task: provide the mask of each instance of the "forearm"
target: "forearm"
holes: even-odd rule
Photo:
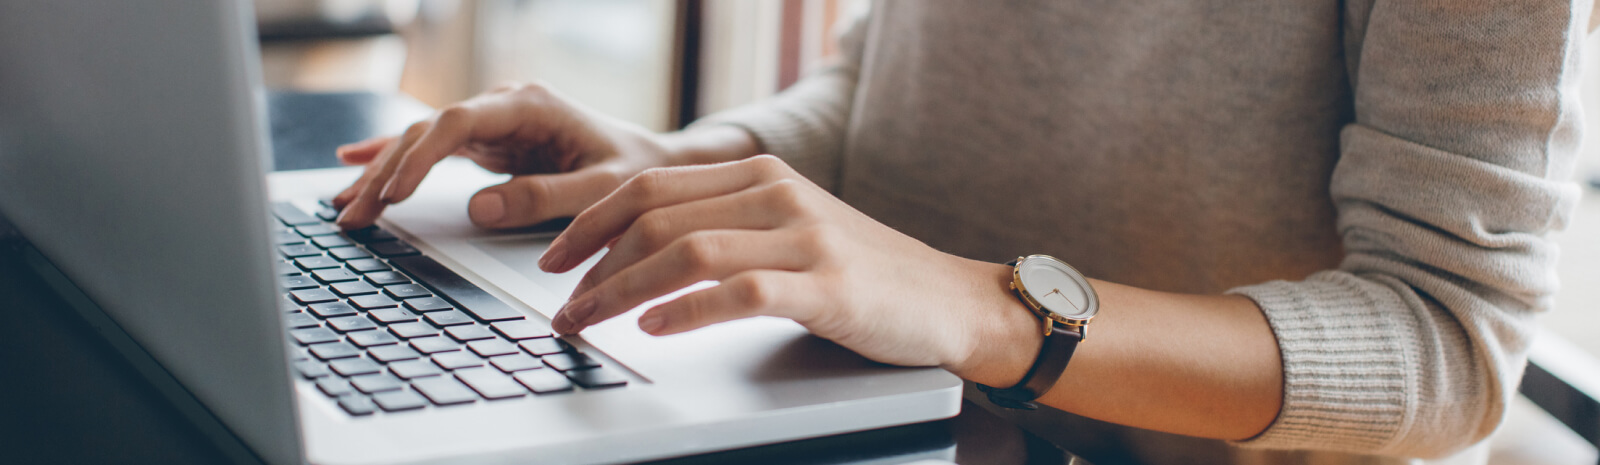
[[[1100,298],[1100,311],[1058,383],[1039,400],[1053,407],[1095,419],[1149,429],[1209,438],[1246,439],[1264,430],[1276,417],[1282,397],[1282,370],[1276,338],[1253,301],[1239,296],[1206,296],[1165,293],[1091,280]],[[974,262],[984,276],[992,277],[994,290],[988,302],[978,303],[985,311],[974,312],[985,320],[968,325],[974,329],[973,351],[966,361],[946,368],[963,378],[990,386],[1005,387],[1015,385],[1034,362],[1043,339],[1042,325],[1008,289],[1010,267]]]
[[[729,125],[710,125],[659,135],[658,141],[664,149],[665,165],[673,166],[717,163],[747,158],[761,153],[762,149],[756,139],[748,132],[738,127]]]

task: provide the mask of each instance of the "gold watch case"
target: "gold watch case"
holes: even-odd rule
[[[1049,336],[1055,323],[1071,327],[1077,330],[1083,339],[1087,339],[1086,327],[1098,312],[1098,297],[1095,290],[1084,275],[1075,268],[1056,258],[1046,255],[1031,255],[1024,257],[1019,257],[1013,266],[1012,280],[1010,287],[1031,311],[1042,320],[1043,334]],[[1041,296],[1036,296],[1028,288],[1023,278],[1024,266],[1036,267],[1042,265],[1053,271],[1059,272],[1079,287],[1087,302],[1077,314],[1066,315],[1053,311],[1040,301]],[[1063,293],[1062,297],[1070,300]]]

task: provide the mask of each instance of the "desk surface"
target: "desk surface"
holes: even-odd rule
[[[22,263],[4,225],[0,224],[0,339],[0,413],[0,450],[19,463],[222,463],[222,455],[102,339]],[[928,459],[987,464],[1073,464],[1086,462],[972,403],[966,403],[960,416],[947,420],[682,458],[661,462],[673,464],[771,463],[806,464],[902,463]],[[332,147],[374,134],[396,132],[407,122],[427,115],[427,108],[409,99],[360,94],[276,94],[270,98],[277,170],[332,166]]]

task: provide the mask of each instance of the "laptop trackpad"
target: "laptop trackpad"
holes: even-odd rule
[[[544,254],[555,234],[551,233],[488,237],[470,240],[471,244],[488,256],[557,296],[564,298],[571,293],[583,276],[604,254],[597,254],[572,271],[558,274],[547,273],[538,268],[537,261]]]

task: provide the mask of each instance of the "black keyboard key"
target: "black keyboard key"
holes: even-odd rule
[[[376,226],[369,227],[352,231],[346,233],[351,239],[363,244],[392,241],[398,238],[388,231]]]
[[[474,402],[478,397],[476,393],[461,383],[450,377],[430,377],[412,381],[413,387],[436,405],[453,405]]]
[[[525,340],[519,343],[522,348],[529,353],[538,356],[544,356],[564,352],[567,348],[563,342],[553,338],[537,338],[539,339]]]
[[[370,311],[368,317],[382,324],[387,325],[398,323],[418,321],[419,316],[407,310],[400,308],[383,308]]]
[[[298,208],[287,202],[277,202],[272,205],[272,213],[282,222],[290,226],[317,224],[321,221],[307,214]]]
[[[361,316],[345,316],[343,317],[332,318],[327,320],[329,326],[338,331],[346,333],[356,331],[376,329],[377,325],[372,321]]]
[[[367,330],[348,333],[347,336],[350,342],[360,347],[367,348],[392,344],[396,344],[401,341],[392,334],[381,330]]]
[[[315,256],[302,257],[295,259],[295,265],[299,268],[308,271],[313,271],[323,269],[338,268],[342,266],[339,261],[326,256],[319,255]]]
[[[339,340],[339,335],[326,328],[319,327],[311,328],[298,329],[290,331],[291,336],[302,345],[308,345],[335,341]]]
[[[335,222],[339,214],[339,211],[333,209],[325,206],[318,209],[318,211],[313,215],[326,222]]]
[[[322,343],[309,346],[309,350],[312,355],[322,360],[332,360],[360,356],[361,350],[351,344],[344,342],[330,342],[328,343]]]
[[[544,365],[538,359],[528,355],[520,354],[507,355],[494,357],[490,359],[490,363],[500,370],[508,373],[520,371],[544,368]]]
[[[480,358],[470,353],[464,351],[443,352],[432,356],[434,363],[447,370],[454,370],[462,368],[479,367],[484,366],[484,361]]]
[[[573,385],[568,378],[552,370],[538,369],[540,370],[519,371],[514,375],[514,379],[533,392],[540,394],[573,390]]]
[[[338,300],[338,297],[328,290],[318,288],[316,289],[306,289],[291,291],[290,294],[296,302],[306,305],[324,302],[330,302]]]
[[[445,372],[429,360],[423,359],[394,362],[389,365],[389,371],[402,379],[408,380],[431,376],[436,376]]]
[[[389,412],[417,409],[421,408],[427,405],[427,400],[417,393],[410,390],[396,390],[383,392],[372,396],[372,400],[382,409]]]
[[[349,247],[355,244],[341,236],[335,235],[327,235],[325,236],[317,236],[312,238],[313,244],[323,249],[332,249],[342,247]]]
[[[336,247],[328,250],[328,253],[338,260],[346,261],[360,259],[371,259],[372,255],[365,251],[355,247]]]
[[[320,287],[320,284],[313,279],[305,276],[286,276],[278,278],[280,286],[286,290],[296,290]]]
[[[518,341],[522,340],[549,337],[552,337],[552,328],[547,324],[541,321],[525,320],[513,321],[497,322],[492,324],[493,330],[509,339]]]
[[[379,308],[394,307],[398,305],[398,302],[386,296],[379,294],[373,294],[353,297],[349,299],[350,303],[355,306],[364,310],[369,310]]]
[[[468,349],[472,352],[483,357],[490,357],[520,353],[516,346],[506,341],[498,339],[487,339],[485,340],[478,340],[467,343]]]
[[[410,256],[391,259],[390,263],[400,268],[434,289],[461,308],[480,320],[488,322],[524,319],[522,314],[427,256]]]
[[[424,297],[433,295],[426,288],[418,284],[411,283],[405,284],[397,284],[384,287],[384,292],[388,295],[396,299],[407,299],[417,297]]]
[[[286,312],[296,312],[302,309],[300,305],[293,302],[286,297],[278,299],[280,310]]]
[[[409,244],[402,241],[395,240],[389,242],[373,243],[367,244],[367,248],[380,257],[389,258],[418,255],[420,252]]]
[[[460,345],[443,337],[423,337],[410,340],[411,346],[419,352],[425,354],[431,354],[459,350]]]
[[[311,360],[302,360],[294,363],[295,369],[302,376],[308,379],[313,379],[330,375],[330,372],[326,365],[319,361]]]
[[[358,280],[361,277],[350,271],[342,268],[332,268],[330,269],[321,269],[313,271],[312,274],[317,280],[325,283],[329,283]]]
[[[338,401],[339,406],[351,415],[356,416],[371,415],[377,408],[373,401],[369,397],[358,394],[350,394],[345,396],[340,397]]]
[[[590,368],[586,369],[578,369],[566,372],[566,376],[578,385],[588,389],[596,389],[623,386],[627,384],[627,378],[615,371],[607,368]]]
[[[377,288],[363,281],[347,281],[337,283],[330,286],[336,294],[346,297],[360,295],[373,294],[377,292]]]
[[[437,297],[427,297],[423,298],[411,299],[404,301],[404,305],[408,308],[419,313],[424,312],[429,312],[453,309],[453,307],[442,299]]]
[[[420,322],[407,322],[394,324],[389,326],[390,332],[401,338],[407,339],[423,337],[436,336],[439,334],[439,330],[430,325]]]
[[[351,383],[341,378],[335,377],[324,377],[316,382],[318,389],[328,396],[336,398],[356,392]]]
[[[487,327],[476,325],[459,325],[445,328],[445,332],[452,338],[460,342],[464,342],[495,338],[495,336]]]
[[[291,258],[322,255],[322,251],[316,247],[306,244],[300,244],[296,245],[283,245],[277,249],[285,256]]]
[[[456,378],[464,383],[483,397],[490,400],[520,397],[527,394],[526,390],[509,376],[493,369],[469,369],[455,372]]]
[[[378,373],[376,374],[358,376],[350,379],[349,382],[353,387],[363,393],[371,394],[379,392],[402,389],[405,385],[401,380],[392,375],[385,373]]]
[[[382,271],[392,271],[386,264],[379,260],[371,258],[358,258],[360,259],[349,260],[344,264],[351,270],[364,274]]]
[[[410,282],[409,278],[400,273],[392,271],[378,271],[365,274],[365,279],[372,284],[381,286],[386,285]]]
[[[329,363],[329,368],[336,373],[342,376],[350,377],[381,372],[383,368],[375,362],[371,360],[363,358],[348,358],[333,361]]]
[[[541,357],[542,361],[547,365],[557,370],[565,372],[581,368],[588,368],[599,367],[600,363],[596,360],[583,353],[574,351],[569,351],[556,354],[546,355]]]
[[[318,320],[310,315],[305,313],[291,313],[286,316],[286,325],[291,329],[314,327],[319,326]]]
[[[385,345],[368,349],[368,355],[379,362],[388,363],[407,360],[413,360],[419,358],[420,354],[408,346],[404,345]]]
[[[291,230],[278,230],[273,232],[274,245],[292,245],[305,243],[306,239],[302,236]]]
[[[466,314],[453,310],[427,313],[426,318],[428,322],[437,326],[441,327],[470,324],[474,323],[474,320],[469,317]]]
[[[342,302],[326,302],[311,305],[309,308],[310,312],[324,319],[348,316],[358,314],[357,310],[349,305]]]
[[[298,233],[306,237],[313,237],[318,236],[333,235],[338,233],[338,228],[325,224],[314,224],[299,226],[295,228]]]
[[[303,271],[293,263],[285,260],[276,260],[274,263],[274,270],[276,275],[283,276],[287,276],[300,275]]]

